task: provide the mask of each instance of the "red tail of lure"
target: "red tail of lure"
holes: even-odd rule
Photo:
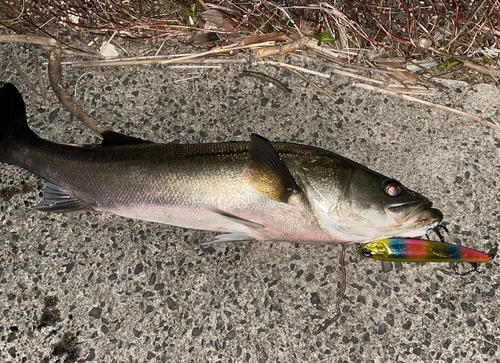
[[[439,242],[405,238],[393,238],[380,240],[368,243],[361,247],[358,252],[363,256],[384,261],[407,262],[487,262],[491,260],[490,255],[470,248]]]

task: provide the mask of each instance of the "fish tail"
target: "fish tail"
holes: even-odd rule
[[[33,138],[37,138],[37,136],[28,126],[27,121],[25,105],[22,97],[16,87],[10,83],[5,83],[0,89],[0,161],[11,164],[16,162],[12,158],[13,152],[22,144]]]

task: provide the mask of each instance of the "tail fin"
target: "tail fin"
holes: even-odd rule
[[[15,145],[30,138],[36,137],[36,135],[28,126],[27,122],[25,105],[22,97],[15,86],[10,83],[5,83],[0,89],[0,161],[9,163],[9,150]]]

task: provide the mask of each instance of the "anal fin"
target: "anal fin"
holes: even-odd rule
[[[77,198],[69,194],[58,186],[48,182],[45,189],[43,198],[41,202],[33,208],[39,211],[59,213],[72,212],[94,209],[88,205],[88,204]]]

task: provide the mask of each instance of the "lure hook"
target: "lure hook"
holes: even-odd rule
[[[448,228],[444,225],[438,225],[434,227],[428,230],[427,229],[426,235],[425,233],[427,239],[430,240],[429,234],[431,231],[435,233],[438,237],[440,241],[440,242],[445,243],[445,240],[443,235],[440,230],[442,229],[443,230],[448,234],[449,234],[449,232]]]

